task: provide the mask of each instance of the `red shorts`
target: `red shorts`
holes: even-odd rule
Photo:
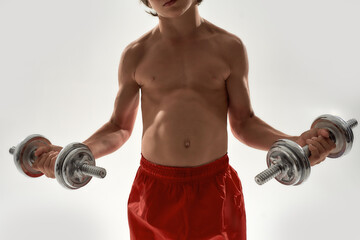
[[[165,240],[169,239],[176,240],[246,240],[246,218],[241,183],[236,171],[229,164],[229,159],[227,153],[224,156],[208,164],[196,167],[173,167],[158,165],[146,160],[142,155],[140,165],[136,175],[128,201],[128,218],[130,230],[131,240]]]

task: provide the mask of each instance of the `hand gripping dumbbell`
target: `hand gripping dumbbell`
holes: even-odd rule
[[[285,185],[298,185],[305,181],[309,177],[311,168],[309,158],[311,154],[307,146],[301,147],[296,143],[290,140],[284,139],[280,139],[274,143],[267,154],[267,161],[268,169],[263,171],[254,178],[257,184],[261,185],[274,178],[281,183]],[[311,128],[327,129],[330,135],[330,139],[335,142],[336,146],[327,157],[333,158],[337,158],[349,152],[351,149],[354,139],[352,128],[354,128],[358,123],[356,119],[351,119],[347,122],[339,117],[327,114],[319,117],[313,122]]]
[[[95,160],[89,148],[85,144],[79,143],[71,143],[63,148],[58,155],[56,161],[54,170],[57,181],[66,188],[71,189],[77,189],[86,185],[93,177],[104,178],[106,175],[106,170],[103,168],[95,166]],[[17,168],[20,172],[30,177],[39,177],[43,175],[43,173],[32,168],[32,166],[35,161],[35,156],[34,154],[38,147],[45,145],[51,145],[50,141],[41,135],[34,134],[27,137],[15,147],[10,148],[9,152],[14,156],[14,161]]]

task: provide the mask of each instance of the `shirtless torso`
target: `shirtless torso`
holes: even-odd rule
[[[310,146],[311,154],[310,160],[312,166],[322,162],[334,146],[327,132],[323,130],[322,135],[315,129],[304,132],[301,136],[290,136],[273,128],[255,115],[251,107],[248,84],[248,61],[245,47],[238,37],[214,25],[199,16],[196,0],[169,1],[159,0],[146,0],[159,14],[159,23],[155,28],[127,46],[122,55],[119,66],[119,90],[115,101],[114,110],[110,120],[106,123],[84,142],[90,149],[96,159],[116,151],[128,140],[132,133],[141,97],[143,128],[141,152],[146,159],[161,165],[186,167],[204,165],[227,154],[227,116],[232,134],[240,141],[251,147],[267,151],[274,142],[281,138],[291,139],[302,145],[311,140]],[[39,148],[34,155],[40,156],[33,166],[37,170],[44,172],[46,176],[54,178],[54,168],[57,155],[62,147],[52,145]]]
[[[135,55],[142,57],[137,61],[134,77],[141,90],[141,105],[143,124],[143,130],[141,151],[145,158],[158,164],[174,166],[195,166],[204,164],[217,159],[227,153],[227,121],[228,99],[226,80],[230,73],[229,64],[223,50],[227,38],[234,38],[234,36],[204,20],[199,30],[192,40],[184,42],[172,42],[161,39],[158,28],[154,29],[131,45],[139,52]]]

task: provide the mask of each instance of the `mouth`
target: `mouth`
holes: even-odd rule
[[[174,4],[177,0],[171,0],[163,4],[163,6],[170,6]]]

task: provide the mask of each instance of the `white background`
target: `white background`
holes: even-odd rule
[[[124,47],[157,24],[157,19],[147,14],[137,0],[10,0],[0,0],[0,122],[0,160],[0,239],[71,239],[104,240],[129,239],[126,208],[128,196],[140,159],[142,124],[140,110],[137,118],[134,132],[128,142],[117,152],[98,160],[97,164],[106,168],[109,174],[102,180],[95,179],[84,188],[74,191],[63,189],[56,181],[45,178],[29,179],[18,172],[8,151],[9,147],[18,143],[31,133],[40,133],[49,138],[54,144],[61,145],[76,141],[83,141],[110,118],[117,89],[117,69],[121,53]],[[359,69],[360,44],[360,2],[355,0],[304,0],[300,1],[278,0],[269,1],[249,0],[205,0],[199,8],[202,16],[211,22],[239,36],[247,47],[250,65],[250,87],[252,103],[256,114],[274,127],[289,134],[298,135],[309,128],[314,118],[325,113],[336,114],[346,119],[354,117],[360,119]],[[231,164],[238,172],[243,184],[247,214],[248,240],[353,239],[357,238],[360,209],[360,176],[359,145],[360,129],[355,129],[355,142],[351,153],[339,159],[329,159],[322,164],[313,168],[310,178],[303,185],[294,187],[284,186],[274,181],[260,187],[253,180],[255,175],[266,167],[265,159],[266,153],[245,146],[233,137],[229,129],[229,155]]]

